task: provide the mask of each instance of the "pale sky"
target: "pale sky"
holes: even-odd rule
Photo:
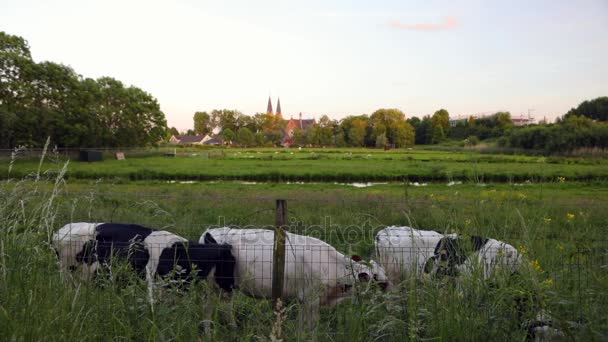
[[[47,60],[68,65],[84,77],[110,76],[143,89],[157,98],[169,124],[183,130],[192,127],[193,112],[225,108],[239,110],[249,115],[265,111],[268,97],[272,95],[274,107],[279,95],[285,118],[303,112],[305,117],[326,114],[336,119],[349,115],[369,114],[379,108],[400,108],[408,117],[428,114],[445,107],[452,116],[506,110],[517,116],[530,110],[537,119],[561,115],[584,100],[608,95],[608,0],[493,1],[477,0],[455,1],[363,1],[317,0],[295,1],[264,0],[220,1],[178,1],[0,0],[0,30],[28,39],[35,62]]]

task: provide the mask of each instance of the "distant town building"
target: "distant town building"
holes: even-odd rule
[[[534,118],[527,116],[527,117],[522,114],[521,113],[519,117],[512,117],[511,119],[513,123],[514,126],[524,126],[534,124],[535,122]]]
[[[271,100],[270,95],[268,99],[267,109],[266,113],[269,114],[274,114]]]
[[[280,102],[280,98],[277,99],[277,104],[276,115],[277,119],[283,119],[282,114]]]
[[[302,119],[302,113],[300,112],[297,119],[294,119],[292,115],[290,119],[287,123],[283,132],[282,145],[286,147],[292,146],[295,142],[295,131],[298,129],[302,130],[306,130],[312,126],[316,123],[315,119]],[[273,108],[271,99],[269,96],[268,101],[266,114],[276,115],[277,120],[284,120],[283,118],[280,100],[280,98],[277,98],[276,114],[273,112]]]
[[[299,115],[299,119],[294,119],[293,117],[288,121],[285,129],[284,136],[282,141],[282,145],[286,147],[292,146],[295,142],[295,130],[299,129],[304,131],[311,127],[316,123],[315,119],[302,119],[302,114],[300,111]]]

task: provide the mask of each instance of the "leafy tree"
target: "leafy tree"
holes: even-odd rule
[[[333,145],[337,147],[347,147],[346,142],[344,134],[342,130],[337,130],[334,136],[334,143]]]
[[[156,143],[166,137],[166,120],[157,102],[151,95],[136,87],[125,87],[119,81],[106,77],[95,80],[81,77],[69,67],[51,62],[36,63],[32,60],[27,43],[23,38],[0,32],[0,131],[2,135],[0,143],[3,148],[23,144],[40,147],[45,141],[47,136],[51,136],[53,143],[60,147],[69,146],[89,147],[94,146],[140,146]]]
[[[415,139],[415,131],[411,124],[405,120],[405,114],[401,111],[397,109],[379,109],[372,114],[370,118],[372,122],[372,132],[371,137],[377,144],[377,138],[383,134],[386,136],[388,144],[394,144],[400,147],[412,145]]]
[[[180,135],[178,130],[174,127],[172,127],[169,129],[169,133],[172,135],[173,135],[177,136]]]
[[[211,113],[211,119],[214,128],[220,128],[221,130],[228,129],[234,132],[240,128],[239,123],[240,118],[243,114],[236,110],[222,109],[224,110],[213,110]]]
[[[351,123],[350,128],[347,132],[347,136],[351,146],[359,147],[364,146],[366,134],[367,134],[367,122],[362,119],[354,119]]]
[[[211,116],[206,112],[196,112],[193,117],[194,123],[194,130],[197,135],[205,135],[210,134],[213,130],[213,126],[211,120]]]
[[[249,147],[254,145],[255,143],[255,137],[251,130],[246,127],[243,127],[239,129],[237,138],[239,144],[245,147]]]
[[[411,124],[406,121],[398,123],[395,127],[393,131],[394,137],[393,143],[398,147],[406,147],[413,146],[415,141],[415,130]]]
[[[291,146],[305,146],[306,144],[306,131],[296,127],[293,131],[293,135],[291,141],[292,139],[293,145]]]
[[[265,136],[262,132],[258,132],[256,133],[255,134],[255,142],[257,146],[263,146],[265,145],[267,141]]]
[[[608,121],[608,97],[604,96],[591,100],[587,100],[583,102],[577,107],[572,109],[565,114],[564,119],[573,116],[583,116],[594,120],[603,121]]]
[[[225,142],[230,143],[236,140],[236,136],[234,132],[234,131],[229,128],[225,128],[220,134]]]
[[[432,130],[431,143],[435,144],[439,143],[444,140],[446,136],[442,126],[440,125],[436,125],[438,126],[432,126]]]
[[[383,148],[388,145],[388,140],[385,133],[382,133],[376,137],[375,146],[378,148]]]
[[[432,125],[431,116],[427,115],[423,117],[420,123],[416,129],[415,136],[415,144],[430,144],[432,141]]]
[[[449,130],[449,115],[448,111],[444,109],[439,109],[441,110],[436,111],[431,118],[432,130],[432,140],[431,138],[432,143],[437,143],[445,139]]]

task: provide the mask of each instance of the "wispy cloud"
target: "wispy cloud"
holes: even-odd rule
[[[429,32],[444,31],[453,29],[459,26],[459,21],[454,16],[448,16],[444,18],[442,22],[436,23],[430,23],[426,22],[420,23],[404,23],[398,20],[394,20],[390,22],[390,26],[395,29],[402,30],[418,31],[425,32]]]

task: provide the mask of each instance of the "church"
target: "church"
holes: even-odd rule
[[[292,146],[295,142],[295,130],[300,129],[305,131],[316,123],[314,118],[312,119],[302,119],[302,114],[300,111],[298,119],[294,119],[292,115],[287,123],[283,132],[282,144],[284,147],[288,147]],[[275,115],[278,120],[284,120],[283,118],[280,101],[280,98],[277,99],[276,114],[273,110],[271,98],[269,96],[268,101],[266,114]]]

